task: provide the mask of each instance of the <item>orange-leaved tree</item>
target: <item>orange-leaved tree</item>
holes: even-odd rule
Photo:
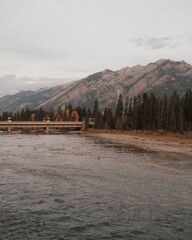
[[[71,119],[74,120],[78,120],[79,118],[79,113],[78,115],[77,111],[72,111],[71,115]]]
[[[31,116],[31,120],[34,121],[35,119],[35,113],[32,113]]]

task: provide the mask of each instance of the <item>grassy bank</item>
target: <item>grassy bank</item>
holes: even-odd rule
[[[105,134],[103,133],[109,134],[113,134],[126,135],[133,136],[141,138],[145,138],[157,140],[167,142],[172,142],[185,143],[192,144],[192,132],[185,132],[182,134],[176,133],[172,133],[159,130],[160,131],[123,131],[104,129],[100,130],[96,129],[88,129],[88,132],[91,133],[100,133]]]

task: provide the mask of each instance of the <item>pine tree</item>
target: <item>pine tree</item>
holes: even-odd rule
[[[181,104],[179,96],[177,92],[178,91],[174,91],[170,99],[169,98],[168,115],[168,125],[167,129],[175,133],[178,131],[180,131],[182,127],[181,124],[182,120],[181,122]]]
[[[99,110],[99,104],[97,100],[98,99],[95,99],[93,112],[93,116],[95,119],[95,128],[98,129],[101,127],[101,118]]]
[[[59,121],[63,120],[63,114],[64,116],[61,106],[59,106],[57,111],[59,116]]]
[[[150,95],[149,102],[149,122],[150,126],[149,124],[150,127],[148,128],[155,130],[153,129],[157,129],[158,123],[158,105],[157,100],[154,94],[155,93],[151,93]]]
[[[99,110],[99,106],[98,101],[99,100],[95,99],[94,104],[93,112],[93,116],[95,119],[97,115],[98,117]]]
[[[141,130],[142,128],[142,100],[140,94],[137,99],[136,97],[135,114],[135,119],[136,117],[135,124],[135,129],[137,130]]]
[[[2,119],[3,121],[7,121],[9,116],[9,115],[7,111],[3,111],[2,115]]]
[[[168,102],[166,93],[163,97],[162,101],[161,102],[160,117],[160,128],[165,130],[167,125],[167,121],[168,109]]]
[[[47,114],[46,114],[50,121],[54,121],[54,112],[53,108],[50,108]]]
[[[192,129],[192,93],[191,89],[188,89],[186,92],[185,97],[184,95],[183,108],[184,116],[186,124],[186,130],[191,131]]]
[[[144,93],[143,96],[142,111],[142,130],[148,130],[150,126],[149,119],[149,114],[150,116],[149,112],[150,108],[149,110],[149,98],[147,93]]]
[[[126,129],[129,130],[133,130],[134,128],[134,112],[133,105],[133,101],[131,98],[129,102],[128,111],[126,125]]]
[[[128,130],[128,123],[127,125],[128,121],[128,114],[129,104],[129,100],[127,96],[125,103],[124,117],[123,122],[123,128],[124,130]]]
[[[108,129],[113,129],[114,127],[114,122],[112,110],[110,109],[105,108],[104,113],[103,119],[104,121],[103,128]]]
[[[116,105],[115,118],[115,125],[116,129],[121,130],[122,130],[122,124],[123,108],[123,103],[122,96],[120,93],[118,100],[117,107]]]

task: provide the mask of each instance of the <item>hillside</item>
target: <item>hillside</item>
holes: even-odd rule
[[[0,112],[5,111],[13,111],[20,110],[26,106],[30,108],[39,108],[41,107],[47,109],[51,107],[56,108],[61,105],[64,108],[66,104],[70,103],[74,106],[81,106],[92,107],[95,98],[97,98],[102,109],[106,106],[114,108],[116,104],[118,96],[121,93],[124,99],[128,96],[129,98],[140,95],[145,92],[154,92],[157,96],[161,96],[166,93],[169,96],[176,89],[180,95],[184,94],[188,88],[192,88],[192,66],[183,61],[179,62],[180,61],[164,60],[163,59],[153,63],[151,63],[145,66],[138,65],[130,68],[126,67],[118,71],[106,70],[91,75],[81,80],[68,84],[57,86],[53,88],[47,88],[36,91],[23,91],[13,95],[0,98]]]

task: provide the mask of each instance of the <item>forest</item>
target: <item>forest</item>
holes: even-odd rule
[[[181,98],[175,90],[169,98],[166,94],[162,98],[156,97],[154,93],[149,94],[145,93],[141,96],[135,97],[132,99],[126,98],[124,101],[121,93],[118,98],[116,107],[114,111],[107,107],[100,111],[98,99],[95,99],[93,109],[87,109],[84,107],[73,107],[70,103],[65,106],[64,111],[60,105],[56,112],[52,107],[47,111],[41,108],[37,110],[33,110],[26,107],[26,108],[19,112],[14,113],[10,112],[3,112],[0,116],[0,121],[7,121],[8,117],[13,121],[41,121],[49,119],[51,121],[62,121],[77,120],[82,121],[84,118],[88,127],[88,121],[91,117],[95,119],[95,129],[115,129],[124,131],[137,130],[157,130],[176,133],[177,132],[182,133],[185,131],[192,131],[192,92],[189,88]]]

